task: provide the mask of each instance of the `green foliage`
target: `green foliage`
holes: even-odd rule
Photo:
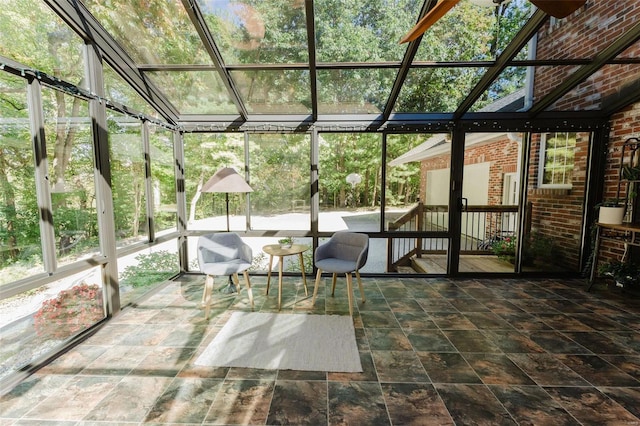
[[[517,245],[517,241],[515,236],[506,236],[498,239],[491,244],[491,248],[495,255],[496,255],[501,259],[513,263],[515,256]]]
[[[104,312],[102,302],[102,292],[98,285],[82,283],[67,290],[61,291],[57,297],[44,301],[41,307],[34,316],[34,326],[38,335],[59,339],[64,339],[89,327],[104,318]]]
[[[598,270],[600,274],[611,277],[618,283],[624,286],[636,286],[640,285],[640,264],[628,261],[624,262],[617,260],[610,261],[599,266]]]
[[[137,255],[135,259],[138,263],[126,267],[120,277],[121,285],[135,287],[146,287],[163,281],[178,273],[179,269],[177,254],[166,251],[159,251],[154,253]]]

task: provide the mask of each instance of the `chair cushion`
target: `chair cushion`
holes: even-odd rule
[[[205,274],[217,276],[243,272],[249,268],[252,265],[240,259],[235,259],[226,262],[218,263],[205,263],[200,266],[201,272],[204,272]]]
[[[357,266],[355,262],[341,259],[333,258],[326,258],[316,261],[316,266],[320,269],[327,272],[338,273],[344,273],[351,272],[355,271]]]

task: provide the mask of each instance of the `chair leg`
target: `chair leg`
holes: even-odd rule
[[[353,296],[352,291],[353,291],[352,286],[352,274],[350,273],[346,273],[347,287],[348,296],[349,310],[350,316],[353,316],[353,299],[352,301]]]
[[[210,306],[213,289],[214,283],[214,277],[211,275],[207,275],[205,281],[205,286],[203,294],[203,302],[205,310],[205,319],[209,319]]]
[[[363,303],[365,303],[366,302],[360,275],[358,270],[355,271],[355,272],[357,279],[361,296],[362,302]]]
[[[335,273],[333,273],[332,278],[332,291],[331,296],[334,296],[336,284],[337,274]]]
[[[239,278],[238,274],[237,273],[233,273],[232,275],[234,284],[236,285],[238,293],[240,293],[241,289]]]
[[[316,297],[317,296],[318,286],[321,279],[321,276],[322,270],[318,268],[314,288],[312,300],[312,307],[315,303]]]
[[[245,270],[243,273],[244,276],[247,289],[247,291],[252,308],[254,306],[254,302],[253,297],[252,290],[249,277],[248,271]]]

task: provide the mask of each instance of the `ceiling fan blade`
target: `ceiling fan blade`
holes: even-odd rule
[[[420,19],[416,25],[401,39],[400,44],[412,41],[419,37],[421,35],[444,15],[461,0],[440,0],[435,6],[426,13],[424,17]]]
[[[574,12],[582,6],[586,4],[587,0],[528,0],[541,10],[553,17],[561,19],[569,15]]]

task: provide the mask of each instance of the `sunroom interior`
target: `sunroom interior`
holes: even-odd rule
[[[253,276],[264,277],[269,266],[262,247],[289,236],[308,246],[301,271],[296,259],[285,266],[285,276],[298,280],[302,272],[314,274],[313,251],[336,231],[364,232],[370,237],[369,260],[361,272],[365,279],[492,279],[530,280],[553,277],[584,280],[592,272],[597,206],[609,197],[625,199],[625,223],[633,228],[640,220],[634,186],[619,186],[620,168],[637,160],[640,132],[640,7],[632,0],[608,2],[587,1],[566,18],[554,18],[525,0],[462,0],[414,41],[399,41],[438,1],[301,0],[283,1],[189,0],[155,1],[107,0],[8,0],[0,13],[0,178],[2,186],[0,281],[3,337],[8,341],[29,335],[29,350],[21,343],[3,346],[3,387],[11,388],[62,350],[173,280],[188,276],[200,280],[195,247],[199,236],[214,232],[236,232],[254,248]],[[53,323],[49,305],[63,292],[67,298],[92,298],[90,322]],[[233,167],[252,188],[252,192],[217,193],[201,191],[204,184],[221,168]],[[599,250],[604,258],[639,261],[638,248],[611,242]]]

